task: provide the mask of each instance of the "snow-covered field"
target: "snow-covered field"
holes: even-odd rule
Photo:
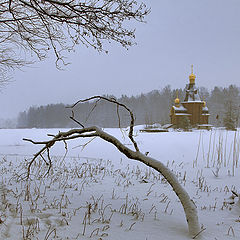
[[[90,140],[82,139],[69,142],[67,155],[64,160],[65,148],[64,143],[58,143],[51,151],[53,165],[49,175],[44,176],[48,168],[41,159],[32,166],[31,181],[26,181],[26,164],[41,146],[22,141],[22,137],[37,140],[43,140],[48,139],[47,134],[57,134],[60,129],[36,129],[6,130],[2,129],[0,143],[0,172],[1,176],[0,189],[0,239],[37,239],[41,240],[52,239],[139,240],[154,240],[159,239],[180,240],[189,239],[187,225],[182,207],[178,199],[164,179],[159,173],[134,160],[129,160],[114,147],[100,139],[96,139],[85,145]],[[232,192],[240,192],[240,165],[239,161],[240,141],[240,133],[220,130],[184,132],[150,133],[140,133],[136,126],[135,137],[142,152],[149,152],[149,156],[155,158],[169,166],[176,174],[179,180],[186,189],[198,208],[199,218],[203,230],[197,239],[215,240],[240,239],[240,205],[237,197],[231,200]],[[117,137],[127,145],[131,146],[126,134],[118,129],[105,129],[110,133]]]

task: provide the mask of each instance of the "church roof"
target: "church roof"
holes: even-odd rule
[[[180,116],[190,116],[192,114],[186,113],[175,113],[175,115]]]
[[[187,113],[187,109],[185,108],[181,105],[177,106],[173,106],[174,109],[176,113]]]
[[[186,91],[186,93],[185,97],[184,102],[202,102],[200,98],[198,93],[198,89],[195,86],[195,84],[187,84]]]
[[[202,108],[203,113],[204,112],[208,112],[208,106],[207,108],[206,106]]]

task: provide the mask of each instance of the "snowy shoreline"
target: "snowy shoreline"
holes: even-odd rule
[[[0,129],[2,137],[0,141],[0,167],[2,179],[0,192],[2,201],[1,216],[1,238],[8,239],[38,239],[130,239],[152,239],[189,239],[185,218],[182,207],[164,178],[155,171],[135,161],[129,160],[117,151],[115,147],[98,139],[94,140],[82,150],[85,140],[69,142],[67,158],[63,161],[64,145],[59,143],[52,151],[53,166],[50,176],[42,177],[47,168],[42,161],[35,163],[31,182],[20,180],[26,172],[26,162],[41,147],[22,141],[23,137],[39,140],[48,139],[47,133],[56,134],[59,129],[26,129],[8,130]],[[149,152],[150,156],[158,159],[174,171],[179,180],[186,189],[198,208],[200,222],[205,230],[201,234],[202,239],[237,239],[240,235],[240,209],[237,203],[238,198],[231,199],[231,190],[239,192],[239,132],[229,132],[222,130],[183,132],[153,133],[140,133],[138,127],[135,130],[136,140],[142,152]],[[129,146],[130,142],[119,129],[105,129]]]

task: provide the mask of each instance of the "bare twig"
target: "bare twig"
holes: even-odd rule
[[[125,104],[121,103],[119,103],[116,99],[112,98],[108,98],[103,96],[94,96],[89,98],[81,100],[80,100],[75,103],[71,106],[67,107],[73,109],[78,105],[78,104],[91,101],[92,100],[96,100],[94,99],[100,100],[100,99],[105,101],[110,102],[117,105],[117,109],[118,119],[120,118],[119,116],[118,107],[121,107],[128,111],[128,112],[130,116],[131,121],[130,122],[129,134],[128,135],[129,138],[133,144],[136,151],[139,151],[138,145],[137,144],[133,137],[133,133],[134,123],[135,122],[133,113]],[[97,101],[94,103],[97,104]],[[119,123],[120,125],[120,121],[119,119]]]
[[[101,52],[103,51],[107,53],[103,46],[104,42],[114,41],[127,48],[134,44],[135,33],[134,29],[128,28],[125,23],[130,20],[134,20],[140,22],[144,22],[144,17],[151,11],[142,3],[138,3],[134,0],[100,1],[90,0],[88,1],[74,0],[12,0],[8,1],[1,1],[0,6],[0,74],[4,75],[11,69],[20,68],[37,60],[42,60],[46,58],[51,50],[56,58],[56,66],[60,69],[69,63],[65,63],[65,57],[68,52],[73,50],[77,44],[81,44],[87,47],[91,47]]]
[[[202,232],[206,230],[206,228],[202,228],[204,229],[200,229],[202,230],[200,231],[194,236],[193,235],[193,239],[196,239]]]

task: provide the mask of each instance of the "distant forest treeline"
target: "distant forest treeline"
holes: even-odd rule
[[[185,89],[174,89],[172,90],[170,86],[167,86],[161,90],[155,90],[148,93],[135,96],[128,97],[125,95],[116,100],[126,105],[134,112],[136,120],[134,124],[151,124],[156,123],[165,124],[170,122],[169,113],[178,92],[178,96],[183,102],[185,94]],[[227,118],[233,118],[238,126],[239,111],[240,109],[240,89],[233,85],[231,85],[227,88],[216,87],[211,91],[204,87],[199,88],[199,96],[206,101],[210,114],[209,123],[214,125],[223,126]],[[17,128],[54,128],[74,127],[78,126],[68,117],[71,115],[71,109],[65,107],[68,105],[60,104],[49,104],[51,105],[36,107],[31,107],[26,111],[19,113],[17,121]],[[95,107],[96,102],[85,103],[79,104],[75,109],[75,118],[85,126],[96,125],[102,127],[118,127],[119,125],[116,106],[110,103],[99,101]],[[129,116],[127,112],[120,108],[119,111],[121,123],[121,127],[129,126]],[[110,98],[115,96],[106,96]]]

